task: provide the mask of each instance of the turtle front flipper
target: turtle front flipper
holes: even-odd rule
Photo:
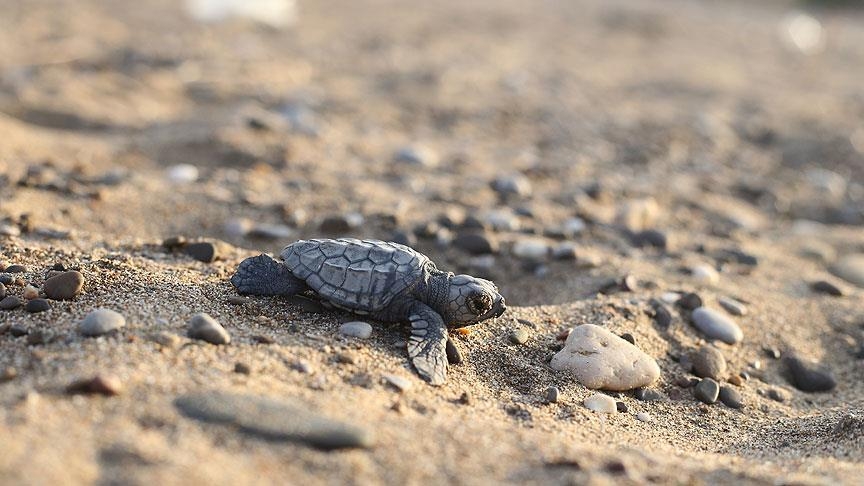
[[[425,304],[418,302],[411,308],[410,319],[412,328],[411,335],[407,345],[408,353],[412,363],[420,375],[431,384],[437,386],[442,385],[446,382],[448,361],[446,351],[447,332],[442,317],[435,311]]]
[[[269,296],[286,295],[293,295],[303,292],[307,287],[304,281],[294,276],[286,266],[263,254],[255,257],[251,257],[243,260],[230,280],[239,293],[243,294]]]

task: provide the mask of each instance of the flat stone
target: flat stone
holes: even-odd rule
[[[511,343],[519,345],[526,343],[530,337],[530,336],[527,330],[523,328],[517,328],[511,332],[509,338]]]
[[[103,335],[114,331],[125,326],[125,317],[121,314],[108,308],[99,308],[88,313],[79,325],[79,331],[82,335],[94,337]]]
[[[206,263],[211,263],[216,259],[217,253],[217,248],[212,242],[196,242],[194,243],[189,243],[183,247],[183,252],[196,260]]]
[[[12,310],[22,305],[21,299],[16,296],[9,295],[4,298],[0,301],[0,309],[7,310]]]
[[[723,309],[732,315],[739,316],[743,316],[747,314],[747,307],[742,303],[734,299],[726,297],[718,297],[718,302]]]
[[[840,257],[830,268],[831,272],[835,275],[859,287],[864,288],[864,254],[851,254]]]
[[[772,388],[768,390],[767,395],[772,400],[782,403],[789,399],[789,393],[785,390],[776,388]]]
[[[461,232],[453,239],[452,244],[456,247],[469,253],[475,255],[498,253],[498,243],[494,238],[484,232],[472,232]]]
[[[383,377],[387,383],[401,392],[404,392],[412,388],[413,383],[410,379],[403,376],[392,374],[384,374]]]
[[[666,250],[668,243],[668,238],[666,234],[660,231],[652,229],[646,230],[634,233],[631,237],[631,243],[635,246],[642,248],[643,247],[652,247]]]
[[[43,289],[46,295],[49,299],[60,300],[68,300],[72,299],[80,293],[84,284],[84,277],[79,271],[67,271],[54,276],[48,279],[44,282]]]
[[[790,383],[798,389],[805,392],[826,392],[835,388],[837,384],[836,380],[830,371],[814,363],[808,363],[795,356],[786,356],[783,360]]]
[[[374,444],[373,434],[368,430],[354,425],[327,418],[297,403],[252,395],[213,391],[182,395],[173,401],[175,406],[184,416],[205,422],[231,426],[242,432],[268,441],[287,442],[297,442],[324,450],[333,450],[347,448],[368,448]]]
[[[727,363],[722,353],[716,348],[709,345],[704,345],[692,356],[693,373],[702,378],[711,378],[715,380],[720,380],[725,373],[727,368]]]
[[[635,346],[604,328],[589,323],[574,328],[567,338],[564,348],[553,357],[550,366],[557,371],[570,371],[580,383],[589,388],[621,391],[650,385],[659,378],[660,370],[655,360]]]
[[[717,311],[704,307],[699,307],[693,311],[692,318],[693,324],[708,338],[722,341],[728,344],[735,344],[743,340],[743,333],[737,323],[729,317]]]
[[[721,386],[719,392],[718,397],[721,402],[727,406],[734,409],[739,409],[743,407],[743,402],[741,396],[739,392],[733,388],[728,386]]]
[[[27,302],[25,306],[25,310],[30,313],[37,313],[46,311],[51,309],[51,305],[48,300],[40,298],[36,298]]]
[[[719,386],[717,382],[710,378],[705,378],[698,383],[693,389],[694,396],[699,400],[707,404],[712,404],[716,402],[719,395]]]
[[[190,318],[188,329],[188,336],[191,338],[205,341],[215,345],[229,344],[231,340],[230,334],[213,318],[205,313],[197,313]]]
[[[340,334],[361,339],[367,339],[371,337],[373,329],[371,325],[362,321],[353,321],[351,322],[347,322],[342,324],[339,329]]]
[[[598,413],[613,413],[617,412],[616,400],[609,396],[601,393],[597,393],[585,399],[583,403],[586,408]]]

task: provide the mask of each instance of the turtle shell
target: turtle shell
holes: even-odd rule
[[[293,275],[301,279],[321,297],[338,307],[353,311],[373,313],[385,309],[397,295],[416,284],[422,278],[424,265],[433,263],[427,257],[404,245],[376,240],[361,240],[350,238],[324,239],[301,240],[285,247],[281,255]]]

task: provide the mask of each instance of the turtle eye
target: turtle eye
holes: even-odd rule
[[[475,315],[481,315],[488,311],[491,307],[491,298],[484,293],[473,296],[467,302],[469,311]]]

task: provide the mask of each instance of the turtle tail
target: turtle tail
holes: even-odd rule
[[[304,281],[294,276],[284,264],[278,262],[266,255],[262,255],[245,259],[239,264],[236,273],[229,279],[240,294],[272,296],[283,295],[292,295],[300,293],[307,289]]]

